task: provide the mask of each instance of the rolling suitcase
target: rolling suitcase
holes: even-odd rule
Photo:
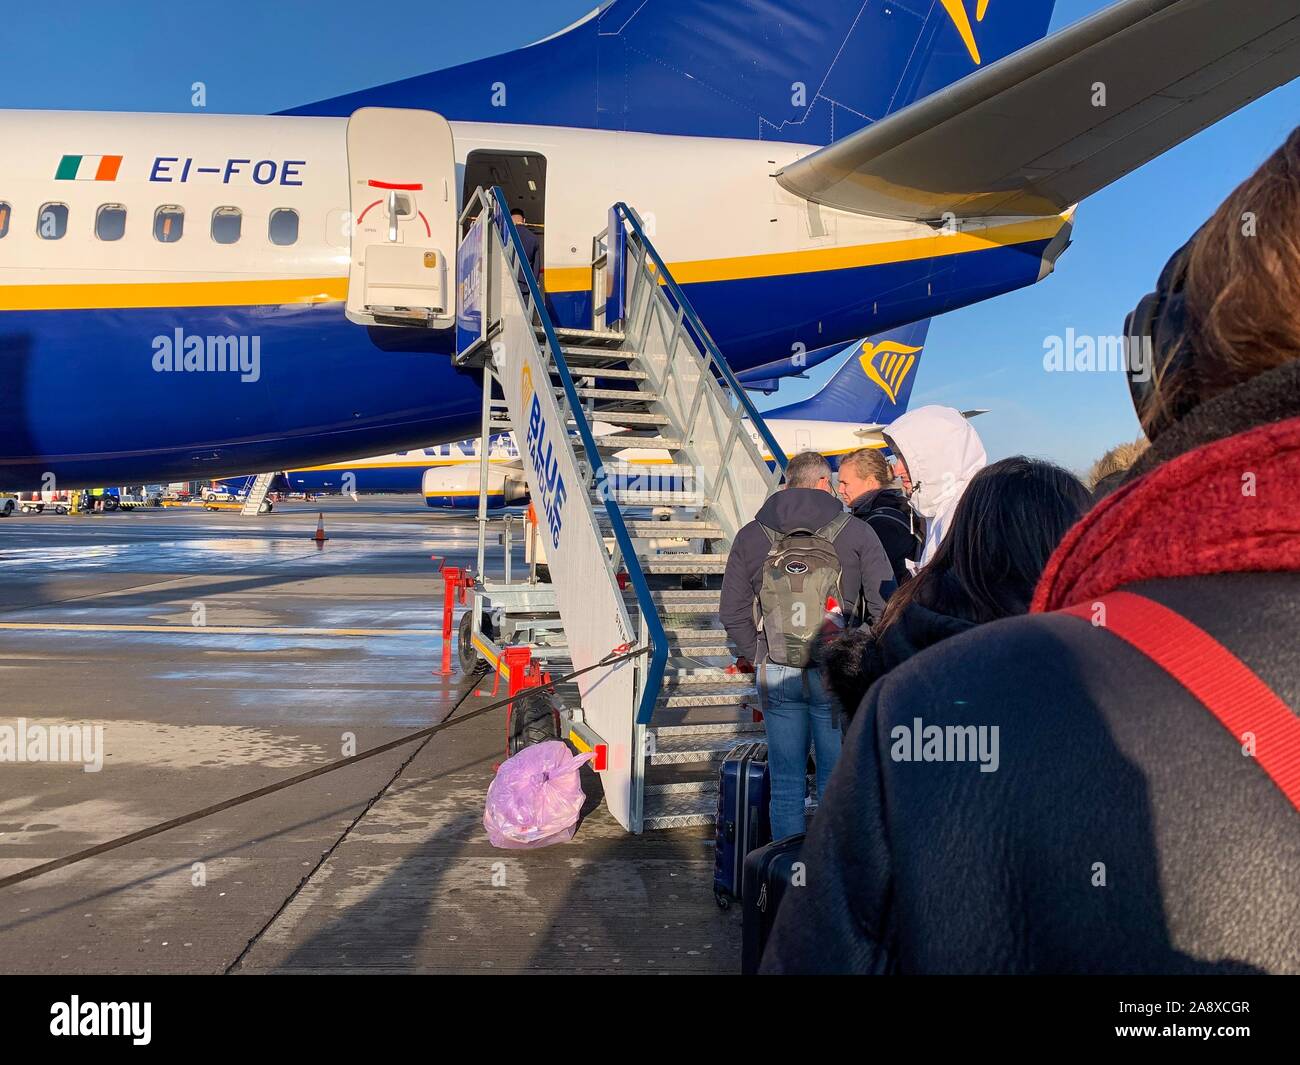
[[[722,909],[728,908],[730,901],[741,897],[745,857],[751,851],[767,843],[771,836],[769,814],[769,776],[767,762],[767,745],[762,742],[745,742],[733,747],[721,763],[716,833],[714,898]]]
[[[805,834],[801,833],[771,843],[750,853],[744,861],[742,908],[742,975],[756,974],[780,904],[791,885],[794,869],[805,842]]]

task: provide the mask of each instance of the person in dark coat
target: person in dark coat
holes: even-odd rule
[[[786,895],[762,963],[766,972],[1300,973],[1300,799],[1275,759],[1286,744],[1260,745],[1248,725],[1240,734],[1171,673],[1212,661],[1200,684],[1244,670],[1255,698],[1274,706],[1277,737],[1294,730],[1300,691],[1297,621],[1300,612],[1300,207],[1300,130],[1224,203],[1163,272],[1159,291],[1139,305],[1140,335],[1152,338],[1152,358],[1130,369],[1130,391],[1151,446],[1123,485],[1100,502],[1067,535],[1044,571],[1029,614],[981,625],[912,657],[871,688],[846,738],[843,755],[803,852],[808,887]],[[1129,641],[1159,639],[1162,626],[1128,627],[1131,618],[1155,614],[1182,639],[1190,622],[1198,655],[1162,666]],[[928,758],[916,737],[932,729],[975,727],[976,758]],[[1257,219],[1247,235],[1240,219]]]
[[[530,267],[540,286],[543,278],[544,266],[542,258],[541,241],[527,223],[524,211],[517,207],[512,209],[511,216],[519,235],[521,244]]]
[[[979,624],[1026,612],[1046,563],[1068,529],[1087,511],[1092,500],[1081,482],[1070,473],[1050,463],[1019,456],[1002,460],[975,473],[954,512],[952,522],[933,559],[893,596],[876,626],[848,631],[821,653],[826,679],[850,717],[874,681],[916,653]]]
[[[911,576],[907,562],[917,563],[925,538],[925,521],[909,505],[902,489],[893,487],[894,475],[889,464],[878,449],[862,448],[843,456],[838,471],[837,492],[853,514],[868,524],[879,538],[893,569],[895,583],[901,587]]]
[[[834,708],[816,666],[800,667],[770,660],[765,639],[756,622],[764,565],[773,542],[767,530],[780,535],[797,529],[824,530],[838,518],[845,522],[832,539],[840,570],[838,602],[850,620],[879,618],[893,586],[892,569],[877,537],[866,524],[846,514],[830,483],[832,472],[822,455],[808,451],[792,458],[786,473],[786,487],[767,498],[754,519],[741,529],[732,544],[724,574],[720,598],[720,616],[738,655],[738,669],[757,672],[756,680],[766,728],[771,779],[770,810],[774,839],[804,831],[806,772],[810,749],[815,748],[819,797],[825,791],[841,747],[841,732]]]

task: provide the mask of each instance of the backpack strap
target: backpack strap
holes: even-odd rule
[[[757,521],[756,522],[766,535],[769,541],[769,546],[774,545],[783,534]]]
[[[833,543],[837,536],[854,516],[851,512],[845,511],[840,514],[828,524],[812,533]]]
[[[1209,710],[1240,744],[1244,733],[1255,734],[1255,760],[1296,809],[1300,812],[1300,718],[1261,678],[1214,637],[1178,613],[1143,595],[1119,590],[1096,600],[1105,606],[1104,623],[1100,625],[1157,664]],[[1096,603],[1090,602],[1067,608],[1059,612],[1092,622]]]

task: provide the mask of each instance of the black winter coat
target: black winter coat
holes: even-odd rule
[[[902,586],[911,576],[906,564],[908,560],[915,562],[919,559],[925,538],[925,520],[913,511],[901,489],[882,488],[862,494],[850,504],[850,510],[857,517],[867,522],[879,538],[892,567],[896,584]]]
[[[1300,814],[1233,735],[1169,673],[1103,627],[1060,613],[1032,613],[979,626],[912,657],[873,686],[858,712],[804,850],[808,886],[785,896],[763,959],[763,972],[1086,973],[1300,972]],[[1267,513],[1296,515],[1295,485],[1278,474],[1300,447],[1300,366],[1298,362],[1207,402],[1162,436],[1135,469],[1134,478],[1161,476],[1160,464],[1217,440],[1241,449],[1253,425],[1289,438],[1257,453],[1183,463],[1203,492],[1180,492],[1192,543],[1205,545],[1204,566],[1236,556],[1216,521],[1198,521],[1213,477],[1221,473],[1242,512],[1238,529],[1251,549],[1262,549],[1251,531]],[[1191,620],[1244,662],[1293,710],[1300,706],[1300,580],[1292,538],[1274,532],[1267,543],[1278,564],[1240,573],[1203,569],[1127,585]],[[987,759],[911,760],[917,726],[985,727]],[[1155,570],[1179,527],[1167,522],[1104,552],[1122,565],[1137,552]],[[1133,483],[1106,503],[1115,511],[1165,479]],[[1241,468],[1276,490],[1245,498],[1237,486]]]
[[[826,679],[838,701],[851,718],[874,682],[916,654],[937,643],[968,630],[975,624],[963,618],[942,614],[917,603],[909,603],[892,623],[878,634],[866,627],[846,632],[822,653],[821,662]]]

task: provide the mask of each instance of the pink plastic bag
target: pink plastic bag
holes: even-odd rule
[[[579,814],[585,800],[579,773],[580,767],[594,756],[594,752],[574,756],[564,742],[552,740],[528,746],[502,763],[487,792],[484,825],[493,846],[510,849],[536,848],[571,839],[575,833]]]

